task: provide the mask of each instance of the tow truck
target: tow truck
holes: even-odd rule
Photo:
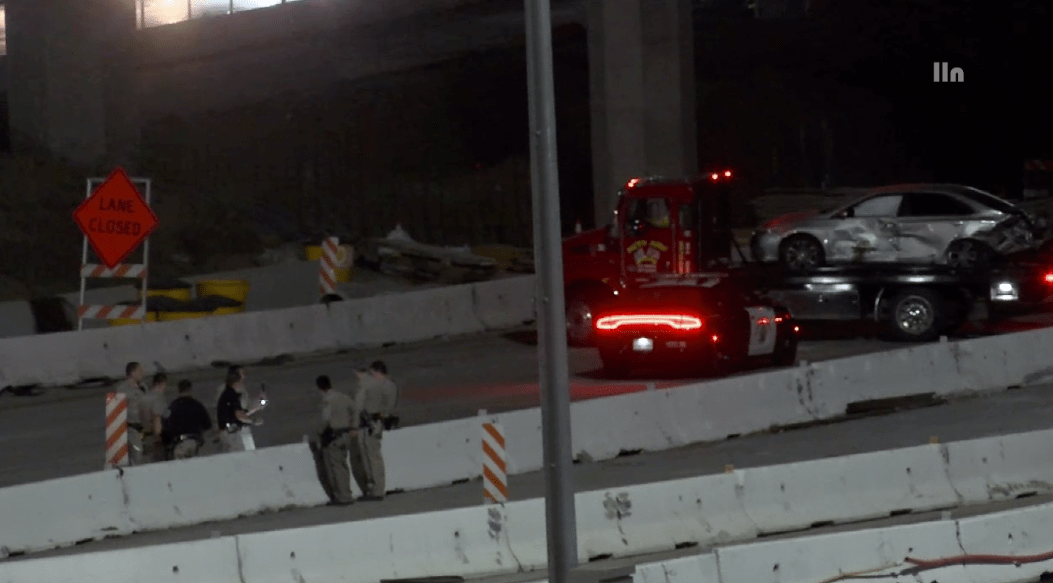
[[[568,343],[579,346],[596,345],[596,314],[609,312],[622,296],[659,281],[705,277],[731,278],[775,305],[785,306],[796,321],[875,321],[897,340],[926,342],[959,329],[966,319],[1018,312],[1048,299],[1053,293],[1053,273],[1044,254],[1035,251],[1004,258],[979,272],[968,272],[940,265],[882,264],[856,264],[824,268],[809,274],[790,274],[774,265],[751,263],[735,241],[729,222],[730,201],[736,190],[735,177],[730,170],[718,170],[691,179],[633,178],[617,194],[611,224],[568,237],[563,243],[564,273]]]

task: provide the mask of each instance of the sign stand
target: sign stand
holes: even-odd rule
[[[88,263],[89,239],[86,234],[83,239],[77,329],[82,331],[84,319],[95,319],[136,318],[144,325],[147,321],[149,235],[143,238],[143,256],[141,264],[129,264],[119,263],[111,267],[101,264]],[[117,305],[85,305],[86,282],[91,278],[140,279],[141,301],[139,306]],[[148,208],[151,201],[151,180],[142,178],[128,178],[129,182],[142,191]],[[113,177],[108,178],[89,178],[86,182],[86,201],[90,199],[97,189],[108,183]]]

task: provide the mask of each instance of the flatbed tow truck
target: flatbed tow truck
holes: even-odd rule
[[[1046,250],[1033,250],[998,259],[982,272],[968,272],[937,264],[893,264],[859,263],[821,268],[809,274],[794,274],[776,265],[751,263],[737,246],[729,226],[729,200],[735,193],[732,172],[724,170],[689,179],[632,179],[618,194],[611,224],[567,238],[563,244],[565,292],[569,342],[573,345],[592,345],[595,340],[594,315],[617,303],[619,294],[671,278],[724,277],[788,309],[796,321],[876,322],[894,339],[918,342],[930,341],[958,330],[967,320],[981,320],[1025,312],[1053,297],[1053,274]]]

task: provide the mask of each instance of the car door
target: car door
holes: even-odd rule
[[[884,194],[867,198],[847,208],[832,219],[830,226],[825,235],[825,249],[828,261],[840,263],[851,262],[886,262],[895,261],[898,255],[896,221],[903,194]]]
[[[982,219],[978,214],[978,210],[966,202],[948,194],[940,193],[907,193],[900,208],[898,220],[898,236],[899,260],[907,262],[935,262],[944,254],[950,242],[962,237],[976,230],[973,224]]]
[[[674,263],[674,241],[673,232],[674,226],[671,215],[669,202],[665,197],[630,198],[626,210],[626,221],[622,233],[622,259],[623,271],[628,281],[641,282],[653,279],[656,275],[673,273]]]

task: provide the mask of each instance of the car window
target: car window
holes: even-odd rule
[[[955,216],[967,216],[975,214],[975,210],[964,202],[945,194],[935,193],[912,193],[907,195],[901,207],[899,216],[906,217],[932,217]]]
[[[1008,214],[1014,214],[1019,212],[1019,209],[1007,201],[994,195],[975,188],[965,187],[956,192],[961,195],[986,207]]]
[[[863,201],[851,207],[849,216],[857,218],[874,217],[893,217],[897,215],[903,195],[895,194],[897,195],[887,195],[874,197]]]

